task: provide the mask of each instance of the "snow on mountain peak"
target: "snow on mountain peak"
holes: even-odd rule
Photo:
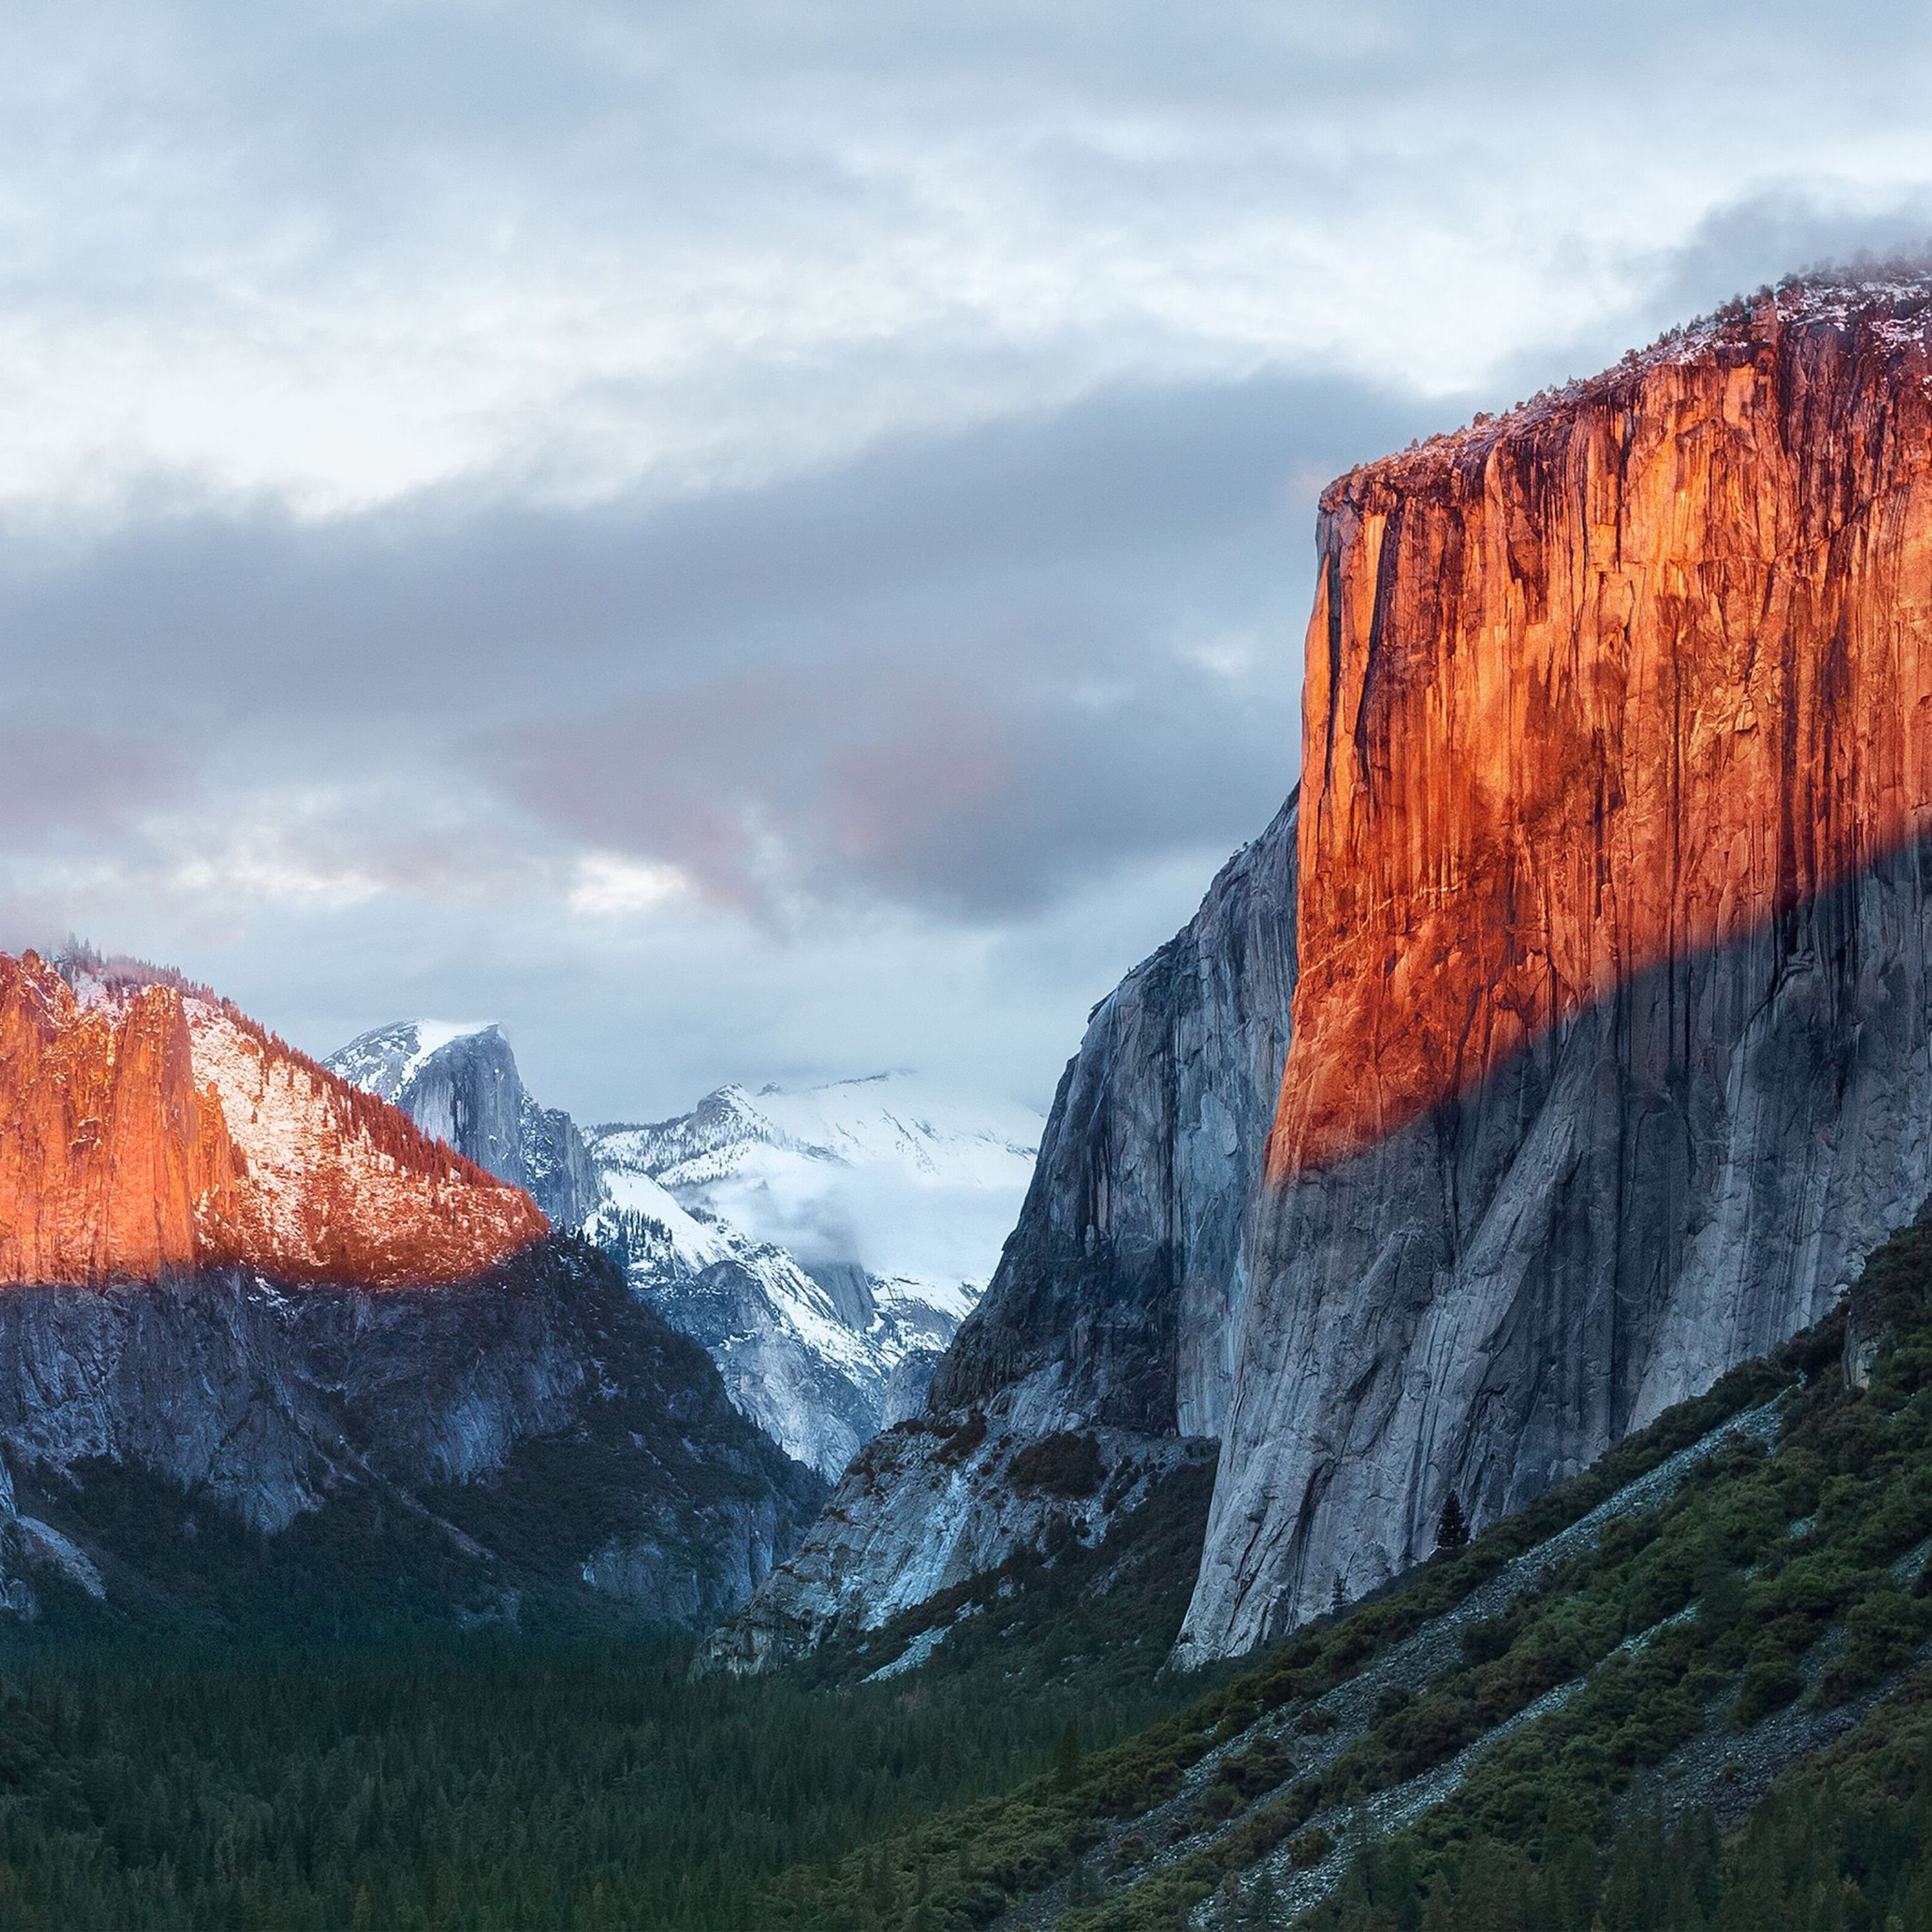
[[[416,1038],[418,1052],[426,1056],[439,1050],[456,1040],[501,1029],[496,1022],[448,1022],[424,1018],[409,1024]]]
[[[458,1040],[501,1030],[495,1022],[455,1022],[428,1018],[394,1022],[366,1031],[327,1058],[326,1064],[356,1085],[394,1102],[402,1095],[434,1054]]]
[[[672,1322],[709,1350],[735,1401],[793,1454],[832,1477],[872,1432],[916,1410],[932,1366],[989,1278],[1028,1186],[1042,1118],[1026,1110],[965,1106],[903,1070],[796,1090],[728,1084],[672,1120],[578,1130],[566,1116],[542,1109],[522,1088],[508,1045],[497,1026],[417,1019],[371,1030],[329,1058],[331,1069],[386,1100],[494,1171],[531,1186],[551,1216],[601,1246]],[[550,1184],[568,1167],[568,1201]]]
[[[966,1106],[908,1071],[896,1070],[790,1092],[770,1085],[754,1096],[736,1084],[716,1090],[680,1119],[643,1126],[614,1125],[590,1130],[587,1138],[604,1168],[646,1175],[679,1197],[797,1255],[807,1265],[856,1264],[874,1276],[924,1286],[964,1312],[990,1275],[1029,1180],[1042,1119],[1025,1108]]]

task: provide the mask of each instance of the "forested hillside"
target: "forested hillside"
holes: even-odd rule
[[[1874,1339],[1851,1353],[1862,1388],[1846,1378],[1843,1314],[1666,1416],[1579,1478],[1460,1550],[1447,1550],[1376,1601],[1309,1628],[1230,1684],[1122,1746],[1085,1756],[1067,1748],[1052,1770],[1016,1791],[904,1832],[826,1870],[791,1873],[772,1894],[774,1916],[801,1928],[1060,1924],[1072,1932],[1308,1922],[1347,1932],[1424,1927],[1546,1932],[1643,1927],[1916,1926],[1927,1923],[1926,1824],[1932,1799],[1932,1691],[1916,1672],[1932,1622],[1925,1564],[1932,1538],[1932,1235],[1922,1226],[1900,1235],[1873,1259],[1861,1297]]]
[[[1187,1468],[1103,1547],[1018,1562],[953,1610],[976,1606],[923,1671],[866,1683],[876,1657],[826,1653],[809,1677],[690,1679],[690,1642],[646,1633],[592,1592],[524,1592],[514,1620],[457,1628],[435,1544],[406,1513],[354,1498],[271,1540],[212,1515],[194,1540],[176,1533],[183,1503],[152,1484],[89,1490],[158,1587],[124,1614],[46,1580],[52,1615],[0,1640],[0,1924],[10,1927],[754,1928],[768,1922],[767,1889],[790,1869],[829,1870],[851,1849],[1034,1776],[1069,1737],[1108,1745],[1198,1694],[1156,1673],[1178,1626],[1198,1552],[1210,1467]],[[490,1504],[497,1542],[524,1516],[537,1534],[533,1486],[513,1496],[439,1498],[450,1508]],[[209,1568],[249,1582],[209,1599]]]
[[[821,1694],[782,1680],[688,1682],[687,1645],[632,1636],[572,1642],[489,1634],[314,1649],[75,1648],[12,1660],[0,1717],[0,1923],[12,1928],[344,1928],[752,1927],[764,1922],[759,1892],[788,1867],[826,1859],[933,1810],[1006,1786],[1043,1765],[1070,1721],[1111,1741],[1159,1712],[1158,1696],[1060,1684],[1017,1697],[939,1694],[896,1683]]]
[[[1874,1258],[1847,1347],[1844,1314],[1679,1408],[1536,1505],[1220,1681],[1157,1675],[1185,1597],[1202,1500],[1180,1484],[1147,1506],[1130,1544],[1065,1547],[962,1597],[930,1662],[873,1682],[868,1656],[826,1654],[803,1676],[691,1681],[683,1646],[558,1623],[549,1634],[406,1627],[332,1643],[307,1619],[279,1638],[268,1618],[240,1648],[161,1630],[18,1631],[0,1661],[0,1917],[20,1925],[788,1927],[851,1932],[962,1932],[995,1924],[1102,1932],[1306,1923],[1328,1932],[1563,1932],[1932,1927],[1932,1678],[1920,1672],[1932,1623],[1932,1232],[1922,1225]]]

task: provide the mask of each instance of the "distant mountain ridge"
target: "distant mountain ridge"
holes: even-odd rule
[[[829,1506],[746,1611],[708,1641],[710,1660],[728,1670],[767,1670],[833,1642],[868,1641],[922,1604],[952,1605],[957,1593],[1028,1554],[1102,1538],[1177,1470],[1211,1452],[1229,1394],[1229,1328],[1239,1307],[1236,1255],[1244,1212],[1258,1172],[1288,1046],[1287,1006],[1294,971],[1296,802],[1292,797],[1268,830],[1220,869],[1192,921],[1096,1006],[1056,1095],[1029,1189],[992,1286],[944,1357],[922,1414],[872,1442],[845,1472]],[[1026,1480],[1027,1460],[1083,1445],[1095,1461],[1091,1479],[1070,1484]]]
[[[796,1538],[823,1487],[734,1407],[706,1354],[634,1294],[605,1256],[550,1227],[532,1197],[425,1130],[400,1108],[298,1053],[214,992],[172,972],[73,947],[56,961],[0,956],[0,1607],[202,1633],[348,1616],[364,1623],[518,1622],[526,1602],[570,1621],[707,1623],[742,1600]],[[496,1098],[540,1132],[551,1125],[500,1082]]]
[[[878,1431],[918,1411],[940,1354],[982,1292],[1030,1174],[1040,1121],[1023,1108],[964,1108],[905,1072],[881,1074],[794,1093],[730,1084],[705,1096],[688,1113],[651,1124],[614,1123],[584,1130],[529,1095],[500,1026],[418,1020],[374,1028],[327,1058],[330,1069],[406,1108],[418,1124],[494,1174],[528,1188],[554,1224],[580,1231],[606,1251],[670,1322],[710,1352],[736,1404],[797,1460],[832,1479]]]

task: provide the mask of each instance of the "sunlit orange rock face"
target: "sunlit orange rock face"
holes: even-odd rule
[[[80,1284],[153,1278],[164,1271],[238,1263],[287,1284],[322,1282],[380,1287],[450,1282],[471,1276],[547,1233],[548,1223],[532,1201],[422,1134],[405,1116],[317,1066],[212,995],[170,979],[84,982],[82,995],[31,952],[16,959],[0,954],[0,1282]]]
[[[1323,570],[1307,645],[1294,1036],[1268,1161],[1271,1180],[1332,1165],[1452,1097],[1632,974],[1759,928],[1932,826],[1932,309],[1918,287],[1769,297],[1558,395],[1351,473],[1325,493],[1318,536]]]

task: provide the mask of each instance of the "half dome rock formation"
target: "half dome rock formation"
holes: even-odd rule
[[[232,1628],[315,1610],[386,1624],[514,1622],[531,1592],[550,1616],[705,1625],[737,1606],[796,1540],[824,1487],[734,1408],[710,1359],[634,1294],[607,1257],[550,1226],[534,1202],[421,1131],[404,1113],[298,1054],[212,994],[166,971],[73,951],[52,965],[31,953],[0,962],[0,1612],[60,1616],[74,1609],[74,1586],[108,1618]],[[256,1564],[283,1579],[283,1594],[255,1587]]]
[[[0,1282],[54,1285],[154,1280],[164,1273],[236,1264],[283,1283],[383,1288],[443,1283],[476,1276],[548,1233],[548,1223],[532,1200],[422,1133],[404,1115],[308,1060],[211,993],[167,973],[76,957],[64,974],[30,951],[17,959],[0,954]]]
[[[606,1198],[602,1182],[580,1133],[567,1112],[542,1106],[526,1089],[508,1038],[497,1024],[463,1025],[422,1020],[396,1022],[364,1033],[322,1060],[326,1069],[400,1108],[422,1130],[508,1185],[527,1191],[558,1230],[580,1231]]]
[[[1351,474],[1322,500],[1320,590],[1307,642],[1294,1036],[1252,1230],[1250,1274],[1214,1512],[1182,1654],[1238,1652],[1426,1556],[1448,1492],[1493,1519],[1586,1464],[1623,1433],[1823,1313],[1876,1241],[1911,1215],[1932,1186],[1932,288],[1915,278],[1883,286],[1794,286],[1663,343],[1597,380]]]

